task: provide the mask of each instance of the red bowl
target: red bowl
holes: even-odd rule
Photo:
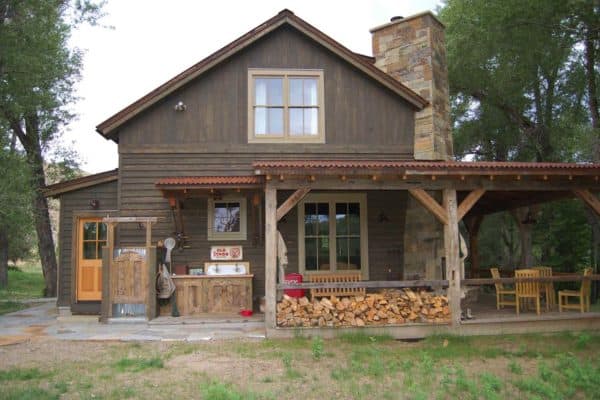
[[[248,317],[248,316],[252,316],[253,315],[253,311],[248,309],[244,309],[240,311],[240,315]]]

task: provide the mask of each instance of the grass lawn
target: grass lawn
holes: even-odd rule
[[[224,341],[193,344],[187,343],[122,343],[70,342],[47,339],[2,348],[4,362],[0,364],[0,399],[92,399],[118,399],[191,398],[220,400],[237,399],[569,399],[600,399],[600,332],[586,332],[577,334],[521,335],[474,337],[436,336],[419,342],[394,341],[389,338],[360,335],[342,335],[334,340],[311,339],[299,337],[292,340]]]
[[[27,299],[40,298],[43,296],[44,282],[41,267],[38,261],[31,261],[18,266],[18,268],[10,268],[8,272],[8,289],[0,289],[0,315],[19,310],[27,306],[20,301]]]

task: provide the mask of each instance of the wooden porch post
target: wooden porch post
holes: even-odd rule
[[[457,327],[460,322],[461,307],[460,303],[461,299],[461,291],[460,284],[461,278],[460,271],[459,248],[458,218],[457,215],[457,198],[455,189],[443,189],[443,203],[445,211],[447,215],[447,222],[444,226],[444,243],[447,273],[447,278],[449,281],[448,296],[452,319],[452,326]]]
[[[267,329],[276,328],[276,282],[277,260],[277,204],[276,195],[277,189],[267,186],[265,189],[265,323]]]

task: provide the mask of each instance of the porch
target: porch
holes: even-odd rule
[[[472,219],[480,215],[563,198],[578,197],[596,213],[600,214],[600,203],[593,193],[598,191],[598,165],[511,163],[409,162],[355,161],[274,161],[254,163],[255,174],[265,176],[265,234],[266,316],[267,335],[279,337],[291,336],[294,330],[300,329],[307,334],[335,336],[336,329],[355,329],[388,333],[397,338],[418,337],[434,333],[449,332],[460,334],[489,334],[501,332],[526,332],[600,328],[600,313],[554,313],[512,315],[508,312],[497,313],[485,301],[473,307],[478,317],[470,320],[460,320],[467,307],[460,304],[467,285],[493,284],[494,280],[479,282],[466,279],[463,260],[465,256],[464,241],[458,234],[458,223],[464,218]],[[440,277],[425,269],[415,277],[431,279],[403,280],[370,280],[359,282],[342,282],[293,284],[277,281],[277,242],[278,222],[310,192],[369,191],[384,191],[395,198],[398,192],[408,192],[434,219],[433,228],[443,231],[442,252],[436,258],[435,264],[439,265]],[[397,289],[417,287],[432,291],[446,298],[450,313],[446,321],[424,318],[397,321],[395,316],[388,321],[363,324],[364,321],[345,323],[323,323],[310,317],[294,316],[296,323],[292,329],[277,313],[287,306],[277,301],[282,290],[352,288],[364,288],[373,293],[382,288]],[[296,190],[280,204],[277,200],[278,191]],[[355,296],[343,301],[354,303],[364,300]],[[405,256],[410,232],[404,232]],[[302,300],[304,307],[317,307],[313,299],[312,305]],[[600,276],[595,272],[589,279],[598,281]],[[344,298],[331,298],[334,303]],[[412,275],[402,274],[402,279]]]

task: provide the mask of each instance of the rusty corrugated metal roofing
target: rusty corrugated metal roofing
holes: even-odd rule
[[[253,162],[253,168],[262,170],[277,169],[392,169],[430,171],[439,171],[448,170],[458,172],[462,170],[468,171],[483,170],[494,172],[495,171],[558,171],[562,170],[577,171],[583,171],[595,173],[600,173],[600,164],[582,163],[516,162],[471,162],[449,161],[427,161],[363,160],[271,160]]]
[[[256,176],[185,176],[183,177],[172,177],[162,178],[155,182],[156,186],[199,186],[222,185],[250,185],[262,183],[262,177]]]

